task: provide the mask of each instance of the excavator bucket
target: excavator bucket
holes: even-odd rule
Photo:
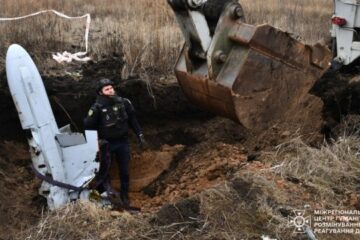
[[[206,26],[207,17],[206,13],[200,28],[198,19],[191,18],[194,11],[200,11],[193,8],[180,8],[170,0],[170,2],[179,22],[183,21],[186,11],[196,29],[189,29],[189,24],[181,28],[186,39],[185,45],[175,67],[175,74],[184,93],[190,101],[201,107],[240,123],[248,128],[257,129],[262,129],[266,127],[274,120],[279,119],[298,105],[316,82],[330,66],[332,55],[328,48],[320,44],[309,46],[293,38],[287,33],[266,24],[258,26],[245,24],[241,5],[234,1],[229,1],[223,7],[214,32],[209,31],[210,42],[207,36],[202,36],[200,32],[195,30]],[[201,10],[206,12],[206,6],[202,6]],[[208,42],[208,46],[197,42],[204,43]]]

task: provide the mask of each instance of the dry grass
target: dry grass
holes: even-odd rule
[[[183,42],[180,32],[174,17],[165,0],[150,1],[146,0],[133,1],[129,0],[90,0],[85,2],[80,0],[66,1],[50,1],[40,0],[36,1],[18,0],[1,0],[0,16],[14,17],[45,9],[55,9],[69,15],[81,15],[85,13],[90,13],[93,19],[90,36],[90,55],[96,59],[124,52],[128,63],[128,71],[160,71],[165,73],[171,71]],[[245,10],[248,22],[256,24],[266,22],[298,35],[309,42],[315,42],[329,35],[329,21],[332,10],[332,0],[245,0],[241,2]],[[63,51],[71,51],[84,49],[83,35],[84,31],[84,20],[64,20],[52,15],[43,15],[34,18],[15,22],[0,22],[0,29],[1,33],[0,40],[0,53],[3,57],[9,44],[16,42],[23,45],[37,56],[42,55],[50,56],[50,52]]]
[[[143,239],[259,239],[261,235],[267,235],[279,239],[293,239],[293,228],[288,225],[288,216],[283,212],[290,212],[295,209],[303,209],[305,204],[330,209],[351,208],[351,204],[346,196],[357,192],[360,173],[360,165],[358,161],[360,152],[360,141],[359,132],[350,131],[353,135],[342,137],[330,144],[325,144],[319,148],[314,148],[304,144],[298,137],[279,146],[277,152],[269,153],[266,157],[266,163],[272,162],[272,167],[256,171],[239,171],[231,182],[224,183],[214,188],[206,190],[193,198],[198,199],[200,211],[199,215],[189,221],[184,216],[183,221],[175,222],[168,222],[164,225],[157,225],[153,215],[131,215],[126,213],[115,215],[111,212],[97,207],[93,204],[80,202],[55,211],[45,213],[40,222],[34,227],[19,234],[18,239]],[[293,188],[283,188],[278,185],[278,179],[292,179],[296,184],[290,184]],[[341,236],[325,236],[319,239],[356,239],[356,235],[345,238]],[[305,201],[301,195],[305,191],[311,192],[312,197]],[[177,212],[181,215],[183,210],[179,208]],[[297,185],[299,189],[293,192]]]
[[[265,1],[257,0],[246,0],[241,1],[247,17],[247,22],[254,24],[268,23],[274,26],[299,36],[305,41],[309,43],[314,43],[329,36],[330,20],[332,13],[332,1],[328,0],[297,0],[293,1],[283,0],[269,0]]]
[[[310,208],[310,215],[312,210],[321,208],[326,209],[358,209],[359,203],[358,186],[360,182],[360,165],[359,161],[360,151],[360,142],[359,121],[356,126],[344,124],[349,128],[343,129],[343,135],[337,139],[330,143],[325,143],[318,148],[311,147],[303,142],[300,136],[278,146],[276,151],[267,153],[263,158],[266,163],[270,163],[271,165],[251,175],[249,182],[253,184],[250,192],[257,188],[262,190],[261,197],[253,198],[256,205],[256,211],[251,211],[252,214],[261,213],[261,216],[267,216],[269,220],[267,222],[266,232],[275,236],[279,239],[293,239],[294,235],[292,233],[286,218],[283,214],[285,208],[287,213],[293,210]],[[356,235],[320,235],[318,239],[357,239]],[[286,181],[286,187],[279,187],[278,182]],[[289,181],[293,182],[291,185]]]
[[[240,170],[230,184],[206,191],[201,194],[201,205],[205,221],[208,225],[208,234],[217,239],[237,239],[241,237],[245,239],[252,239],[262,233],[280,239],[296,239],[288,222],[288,216],[292,214],[292,210],[310,208],[310,212],[315,209],[321,208],[328,209],[357,209],[359,205],[358,187],[360,182],[360,165],[359,161],[360,151],[360,142],[359,121],[355,126],[353,122],[349,124],[344,124],[343,135],[330,143],[324,143],[320,148],[315,148],[306,144],[298,137],[278,146],[276,151],[271,152],[263,156],[264,168],[249,172]],[[318,239],[358,239],[355,235],[340,236],[321,235]]]
[[[107,57],[114,55],[121,55],[124,51],[128,64],[129,72],[136,70],[145,70],[154,69],[166,72],[170,70],[175,62],[182,43],[182,37],[171,13],[164,1],[156,1],[152,2],[144,0],[133,1],[127,0],[116,1],[112,0],[99,1],[95,0],[84,2],[79,0],[71,1],[41,1],[31,2],[23,0],[13,1],[4,1],[6,12],[1,12],[1,16],[9,17],[23,15],[43,9],[55,9],[69,15],[81,15],[85,13],[90,13],[92,17],[92,23],[90,33],[90,55],[96,59]],[[35,17],[30,19],[13,22],[0,22],[0,28],[2,33],[0,37],[1,47],[1,55],[4,55],[9,44],[17,42],[39,55],[57,51],[71,51],[84,49],[84,32],[85,20],[65,20],[49,14]]]
[[[344,202],[344,195],[352,193],[356,193],[360,182],[360,165],[359,161],[360,149],[360,138],[357,134],[350,136],[345,136],[330,144],[325,143],[319,148],[313,148],[307,145],[299,138],[294,139],[279,146],[278,152],[273,156],[277,162],[281,161],[281,167],[277,168],[278,173],[285,177],[289,177],[297,179],[310,188],[318,198],[319,202],[323,202],[328,204],[328,206],[337,207],[344,204],[349,204]]]
[[[88,202],[78,202],[52,212],[46,212],[37,226],[20,233],[17,238],[18,239],[50,240],[51,239],[85,239],[89,240],[108,239],[140,239],[135,236],[143,236],[143,239],[146,239],[145,235],[152,232],[150,226],[144,219],[133,216],[128,213],[124,213],[115,215],[104,209],[99,208],[95,204]],[[133,232],[135,228],[137,232]]]
[[[183,221],[173,222],[169,222],[165,225],[158,225],[154,220],[154,216],[134,215],[127,213],[117,213],[102,209],[92,203],[86,202],[78,202],[52,212],[45,213],[39,223],[34,227],[19,233],[16,239],[39,240],[62,239],[154,239],[225,239],[225,240],[258,238],[265,233],[270,234],[274,233],[273,225],[274,217],[270,214],[271,208],[268,199],[264,199],[264,195],[272,197],[277,192],[257,192],[256,188],[270,189],[268,185],[266,188],[263,184],[268,183],[260,180],[250,177],[244,182],[248,190],[255,189],[254,193],[238,193],[231,184],[220,185],[216,188],[208,190],[195,197],[200,198],[200,203],[201,213],[197,218],[187,219]],[[182,214],[179,208],[177,213]],[[280,219],[283,223],[286,219]]]
[[[270,235],[279,239],[289,239],[288,234],[292,232],[286,227],[287,223],[287,219],[281,216],[277,210],[278,206],[282,204],[281,194],[272,181],[267,180],[264,176],[251,173],[241,173],[238,177],[231,182],[213,189],[207,190],[200,194],[202,211],[206,225],[206,231],[207,239],[260,239],[260,235]]]
[[[19,233],[17,239],[37,240],[60,239],[156,239],[222,239],[226,240],[243,239],[260,239],[261,235],[270,235],[279,239],[290,239],[292,229],[286,228],[287,218],[281,216],[277,209],[282,202],[281,195],[272,182],[260,175],[246,174],[229,183],[224,183],[212,189],[206,190],[193,198],[199,199],[200,211],[199,216],[189,219],[184,216],[183,220],[170,222],[166,219],[160,219],[167,224],[157,224],[156,216],[132,215],[125,213],[115,213],[100,208],[90,202],[78,202],[52,212],[46,212],[39,223],[34,227]],[[176,214],[186,214],[186,209],[179,207]]]

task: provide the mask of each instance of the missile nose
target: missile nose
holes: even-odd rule
[[[21,57],[27,54],[26,50],[24,48],[17,44],[13,44],[8,48],[6,56],[6,61],[8,61],[12,59]]]

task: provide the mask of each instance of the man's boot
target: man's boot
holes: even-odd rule
[[[124,205],[124,207],[129,207],[130,203],[129,197],[128,195],[128,191],[121,191],[121,192],[120,196],[122,201]]]

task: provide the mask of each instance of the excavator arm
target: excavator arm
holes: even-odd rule
[[[202,0],[169,0],[168,2],[174,12],[185,39],[185,43],[175,67],[175,74],[182,89],[187,98],[196,105],[222,116],[232,119],[248,128],[257,129],[266,128],[273,121],[282,117],[297,106],[316,82],[325,72],[329,68],[332,57],[331,51],[327,47],[320,44],[309,46],[291,37],[288,33],[266,24],[255,26],[246,23],[242,8],[238,1]]]

